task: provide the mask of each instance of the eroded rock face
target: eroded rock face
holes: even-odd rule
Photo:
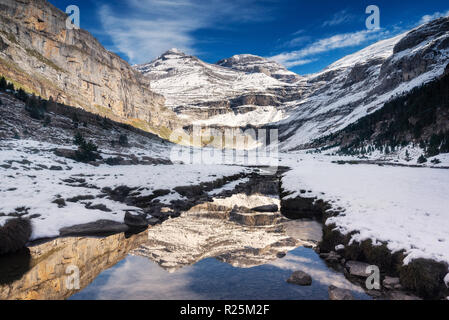
[[[99,114],[121,122],[128,122],[145,130],[160,133],[163,127],[173,128],[178,120],[174,113],[164,107],[164,98],[150,90],[150,83],[121,58],[105,49],[91,34],[84,30],[67,30],[66,25],[66,14],[56,8],[45,0],[2,0],[0,7],[0,74],[19,84],[27,90],[45,98],[53,97],[55,101],[82,108],[88,111]]]
[[[20,262],[23,274],[17,279],[12,279],[5,273],[0,274],[0,300],[28,300],[32,299],[47,300],[65,299],[79,291],[68,288],[66,284],[68,274],[67,267],[74,266],[79,267],[80,283],[80,290],[92,282],[101,272],[111,267],[124,258],[128,252],[136,247],[146,240],[146,232],[137,235],[127,238],[124,234],[120,234],[105,238],[62,238],[41,244],[29,247],[29,253],[23,258],[14,260],[10,257],[4,260],[0,259],[0,263],[10,264],[12,260]],[[8,281],[1,281],[4,277]],[[5,270],[1,264],[0,269]]]

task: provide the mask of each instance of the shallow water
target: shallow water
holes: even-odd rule
[[[312,249],[300,247],[288,253],[285,257],[263,265],[249,268],[238,268],[212,258],[206,258],[191,266],[185,267],[173,273],[168,272],[161,268],[158,264],[143,257],[130,255],[110,269],[103,272],[88,286],[80,292],[74,295],[69,299],[187,299],[191,300],[214,299],[242,299],[297,300],[328,299],[328,286],[332,284],[341,287],[352,289],[354,296],[358,299],[370,299],[360,288],[351,284],[340,274],[329,269]],[[302,287],[285,282],[294,270],[302,270],[308,272],[314,279],[311,287]]]
[[[190,300],[213,299],[295,299],[299,300],[328,299],[328,286],[332,285],[351,290],[357,299],[370,299],[360,287],[352,284],[341,274],[329,268],[311,247],[321,240],[322,225],[314,221],[288,220],[278,212],[256,212],[245,209],[266,205],[281,205],[277,195],[263,194],[256,192],[250,194],[240,193],[195,206],[177,218],[168,220],[139,234],[127,237],[123,234],[100,238],[74,237],[57,239],[32,246],[15,255],[0,257],[0,299],[183,299]],[[310,287],[302,287],[285,282],[298,269],[311,275],[313,282]],[[71,287],[68,281],[74,269],[78,270],[79,289]]]

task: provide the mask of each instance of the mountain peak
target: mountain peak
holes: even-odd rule
[[[293,72],[289,71],[285,67],[278,63],[256,55],[250,54],[238,54],[226,59],[221,60],[216,63],[218,65],[236,70],[245,72],[250,73],[263,73],[278,80],[289,83],[293,83],[298,81],[301,77]]]
[[[170,54],[168,53],[176,54],[180,54],[184,55],[186,54],[179,49],[177,48],[172,48],[168,50],[163,54]]]

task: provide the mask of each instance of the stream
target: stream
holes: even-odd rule
[[[247,192],[214,196],[213,201],[199,204],[182,213],[180,217],[170,219],[141,233],[129,236],[118,234],[107,237],[67,237],[34,244],[16,254],[0,257],[0,299],[169,299],[180,299],[191,300],[214,299],[321,300],[329,298],[328,289],[330,285],[350,290],[356,299],[371,299],[362,288],[349,282],[342,274],[328,267],[312,248],[320,241],[322,227],[318,222],[309,220],[289,220],[277,212],[255,211],[248,208],[280,206],[279,195],[265,184],[260,188],[252,186]],[[296,269],[309,273],[313,280],[312,285],[303,287],[286,281]],[[79,288],[72,286],[68,280],[75,273],[79,275],[78,280]]]

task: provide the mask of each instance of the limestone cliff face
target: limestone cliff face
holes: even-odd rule
[[[173,129],[178,120],[175,114],[164,106],[164,98],[150,90],[150,83],[121,58],[105,49],[91,34],[84,30],[67,30],[66,25],[67,15],[44,0],[0,0],[0,74],[17,85],[46,98],[52,97],[58,102],[69,104],[123,122],[128,122],[145,130],[160,133],[162,127]]]
[[[113,266],[127,256],[128,252],[136,248],[147,239],[147,232],[127,238],[122,233],[105,238],[60,238],[38,245],[29,248],[30,254],[29,261],[21,259],[28,264],[28,270],[17,280],[2,285],[2,278],[8,276],[3,273],[0,277],[0,300],[58,300],[67,298],[79,291],[67,287],[67,277],[74,271],[67,267],[76,266],[79,270],[79,280],[80,290],[88,285],[103,271]],[[0,263],[10,263],[10,260],[0,261]]]

